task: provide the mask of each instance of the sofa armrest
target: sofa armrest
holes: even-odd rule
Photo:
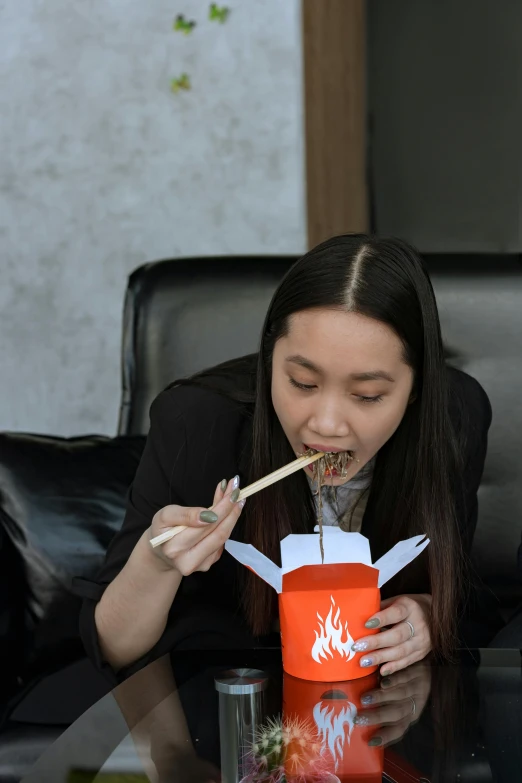
[[[68,438],[9,432],[1,432],[0,437],[0,535],[13,566],[13,580],[9,585],[5,620],[12,636],[13,614],[18,616],[16,644],[23,648],[24,654],[17,662],[17,673],[21,674],[28,664],[36,665],[37,660],[79,644],[77,625],[78,599],[71,594],[70,587],[73,576],[93,577],[102,563],[108,544],[123,522],[127,493],[135,474],[145,442],[145,436],[121,436],[114,438],[96,435]]]

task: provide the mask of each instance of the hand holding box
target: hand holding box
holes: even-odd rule
[[[358,533],[347,533],[336,527],[324,527],[324,564],[322,564],[317,534],[292,534],[281,541],[281,569],[251,545],[229,540],[224,546],[230,554],[272,586],[278,592],[284,671],[301,679],[331,682],[365,677],[377,667],[363,669],[359,664],[360,654],[351,650],[354,639],[371,634],[364,626],[369,617],[380,609],[380,588],[421,553],[430,542],[423,534],[398,543],[380,559],[372,564],[368,539]]]

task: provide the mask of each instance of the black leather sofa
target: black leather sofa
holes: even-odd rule
[[[0,433],[0,663],[0,703],[3,707],[0,734],[0,781],[17,781],[43,747],[103,692],[105,687],[84,659],[77,631],[78,601],[70,590],[72,575],[89,577],[96,572],[111,537],[122,522],[126,494],[143,449],[151,400],[172,380],[232,357],[256,351],[261,323],[273,290],[295,257],[220,257],[168,260],[146,264],[130,275],[125,299],[122,350],[122,393],[117,435],[113,438],[90,435],[69,439],[15,432]],[[522,586],[515,570],[522,524],[522,264],[520,256],[432,256],[426,256],[436,292],[449,362],[467,371],[482,383],[490,397],[494,413],[486,467],[479,496],[479,522],[473,553],[475,568],[498,599],[505,616],[522,600]]]

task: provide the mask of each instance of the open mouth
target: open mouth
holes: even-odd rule
[[[346,451],[332,452],[325,452],[324,457],[309,465],[308,468],[315,479],[318,475],[324,477],[335,477],[346,478],[348,473],[348,468],[351,462],[356,461],[355,452],[351,450]],[[315,449],[311,448],[304,444],[306,451],[303,453],[310,456],[319,452]]]

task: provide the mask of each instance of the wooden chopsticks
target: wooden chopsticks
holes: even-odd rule
[[[244,488],[240,492],[238,498],[238,502],[264,489],[274,483],[309,465],[324,456],[324,452],[317,452],[310,456],[304,455]],[[151,539],[150,543],[153,549],[172,539],[173,537],[187,528],[187,526],[176,526]]]

